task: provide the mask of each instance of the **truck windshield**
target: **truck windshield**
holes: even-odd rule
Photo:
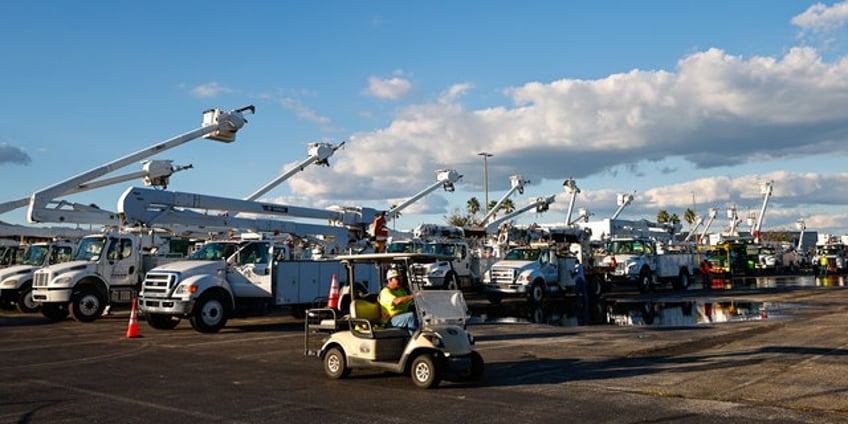
[[[534,261],[538,259],[541,251],[540,249],[512,249],[505,255],[504,259],[508,260]]]
[[[79,247],[74,258],[75,260],[92,261],[98,260],[102,251],[106,239],[102,237],[86,237],[81,240]]]
[[[189,258],[192,260],[225,260],[237,250],[238,244],[229,242],[210,242],[205,244]]]
[[[46,257],[48,253],[48,248],[44,245],[33,245],[28,248],[23,261],[22,264],[27,265],[38,266],[43,264]]]
[[[633,253],[643,253],[643,243],[639,241],[629,240],[625,240],[621,241],[616,241],[610,242],[607,248],[608,251],[614,253],[630,254]]]

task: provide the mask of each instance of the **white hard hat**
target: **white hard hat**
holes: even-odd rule
[[[390,269],[387,273],[386,276],[386,280],[388,280],[392,278],[399,278],[400,274],[398,270],[394,269]]]

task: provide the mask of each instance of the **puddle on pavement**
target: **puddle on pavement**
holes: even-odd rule
[[[497,305],[488,305],[473,311],[469,324],[510,323],[531,323],[561,326],[598,325],[640,326],[692,326],[728,322],[774,320],[787,317],[787,311],[798,307],[798,305],[782,303],[729,300],[673,300],[667,301],[603,300],[590,303],[585,307],[572,299],[566,299],[537,306],[524,302],[507,302]]]

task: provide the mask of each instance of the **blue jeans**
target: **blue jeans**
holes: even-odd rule
[[[418,322],[416,314],[413,312],[406,312],[392,316],[387,326],[390,327],[402,328],[406,328],[411,336],[418,328]]]

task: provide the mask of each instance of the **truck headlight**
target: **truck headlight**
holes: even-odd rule
[[[182,284],[178,285],[174,293],[178,295],[183,294],[190,294],[195,293],[198,289],[197,285],[191,284]]]
[[[0,287],[13,288],[17,285],[17,280],[15,279],[8,279],[10,280],[6,280],[1,283],[0,282]]]
[[[59,286],[71,286],[73,282],[73,280],[72,276],[67,275],[69,276],[64,276],[56,277],[53,281],[54,285]]]

